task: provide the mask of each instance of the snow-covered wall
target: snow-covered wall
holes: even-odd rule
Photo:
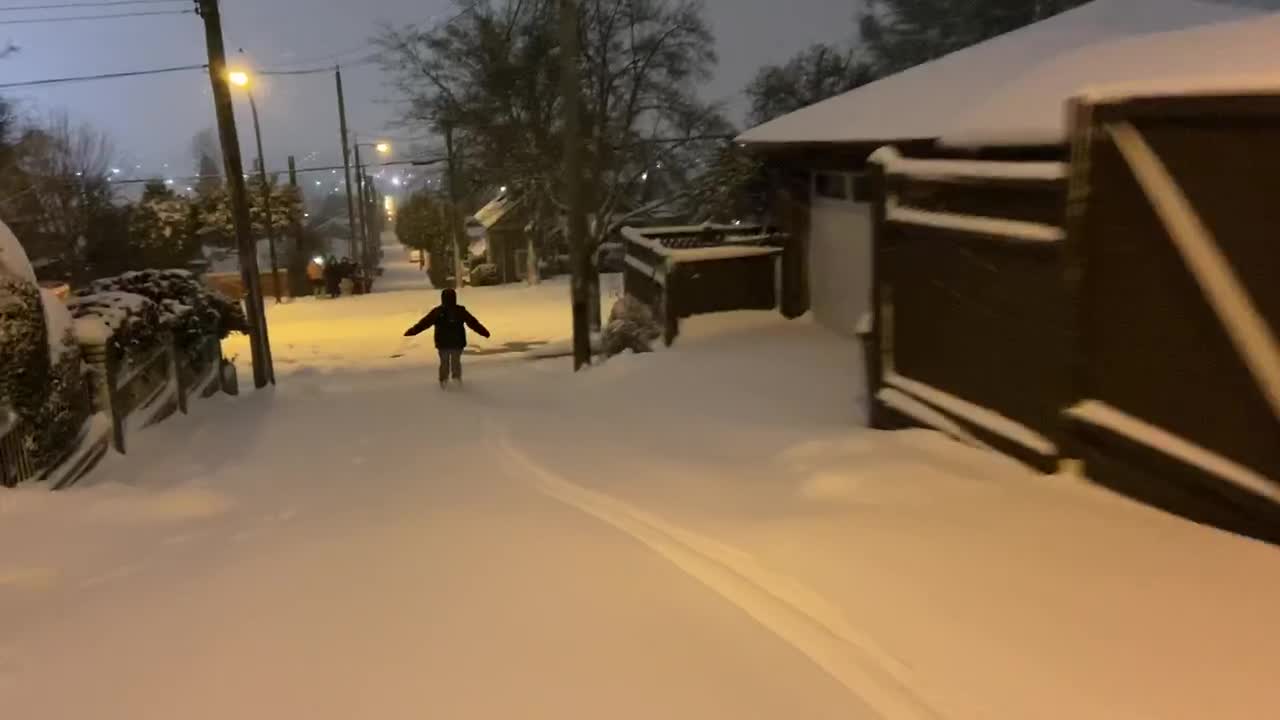
[[[871,208],[870,204],[814,198],[810,211],[810,231],[807,263],[811,311],[821,324],[834,331],[851,337],[855,335],[860,318],[869,310],[871,282],[872,238]]]

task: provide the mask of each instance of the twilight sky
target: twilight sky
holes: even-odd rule
[[[21,89],[8,92],[29,114],[61,109],[110,133],[124,166],[142,165],[139,176],[179,175],[191,173],[190,140],[195,133],[214,124],[207,76],[198,70],[189,72]],[[357,61],[368,53],[367,42],[380,23],[400,25],[446,17],[454,11],[453,0],[367,0],[360,2],[325,0],[222,0],[224,31],[229,54],[242,48],[255,66],[269,68],[307,67]],[[0,24],[0,45],[9,40],[22,50],[0,64],[0,82],[127,71],[203,63],[206,59],[201,21],[189,14],[53,24]],[[741,125],[743,110],[741,91],[760,64],[780,62],[815,41],[848,41],[854,36],[854,17],[860,0],[706,0],[707,16],[716,35],[721,62],[715,79],[703,88],[704,97],[732,102],[731,119]],[[283,167],[286,154],[297,154],[300,165],[327,165],[340,160],[333,78],[330,74],[266,78],[256,89],[269,168]],[[343,69],[349,124],[369,137],[388,127],[392,113],[377,65]],[[0,20],[184,8],[190,3],[0,13]],[[238,128],[247,167],[255,154],[247,102],[238,102]],[[33,0],[0,0],[0,7],[46,3]]]

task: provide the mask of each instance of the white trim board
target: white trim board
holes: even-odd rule
[[[1085,400],[1065,410],[1065,416],[1107,430],[1136,443],[1208,473],[1261,497],[1280,503],[1280,481],[1272,479],[1197,444],[1098,400]]]
[[[884,384],[999,436],[1016,443],[1045,457],[1056,457],[1059,449],[1051,440],[1028,427],[985,407],[967,401],[921,382],[907,378],[891,370],[885,372],[883,380]]]

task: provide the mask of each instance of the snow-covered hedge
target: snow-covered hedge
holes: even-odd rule
[[[161,305],[165,312],[183,314],[181,305],[192,309],[205,333],[223,339],[233,332],[248,333],[247,319],[239,303],[208,287],[189,271],[177,269],[132,271],[116,277],[95,280],[84,294],[114,291],[131,293],[143,296]]]
[[[193,274],[184,270],[144,270],[93,281],[73,302],[79,335],[86,341],[101,340],[104,332],[111,338],[116,359],[150,352],[162,332],[171,334],[177,348],[193,362],[200,362],[203,343],[211,336],[223,339],[232,332],[247,332],[247,321],[240,304],[202,284]]]
[[[607,358],[629,350],[638,353],[651,351],[651,344],[662,335],[662,328],[654,318],[650,307],[642,301],[630,295],[624,295],[613,307],[603,334],[602,349]]]
[[[0,274],[0,404],[10,407],[22,420],[26,435],[24,439],[31,459],[37,468],[47,467],[55,461],[74,443],[89,412],[88,396],[83,377],[79,348],[71,337],[70,320],[60,300],[51,293],[41,293],[35,284],[12,274]]]
[[[167,329],[162,321],[160,307],[149,299],[133,293],[108,291],[94,294],[79,295],[69,301],[68,306],[75,320],[74,331],[81,344],[105,344],[109,355],[117,362],[142,358],[161,344]]]

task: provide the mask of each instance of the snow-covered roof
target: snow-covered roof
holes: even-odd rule
[[[1280,12],[1263,16],[1177,31],[1127,38],[1070,52],[1041,65],[954,118],[952,131],[943,135],[943,143],[958,146],[1043,145],[1066,142],[1068,129],[1064,103],[1073,96],[1194,92],[1234,92],[1263,86],[1280,93]]]
[[[519,205],[520,200],[507,193],[503,193],[476,212],[474,217],[486,230],[491,229],[498,224],[515,208]]]
[[[940,138],[954,127],[949,121],[1048,60],[1083,47],[1122,38],[1256,16],[1261,11],[1193,0],[1098,0],[944,56],[762,124],[740,135],[737,141],[750,144],[879,142]],[[1201,47],[1188,61],[1207,51]]]

